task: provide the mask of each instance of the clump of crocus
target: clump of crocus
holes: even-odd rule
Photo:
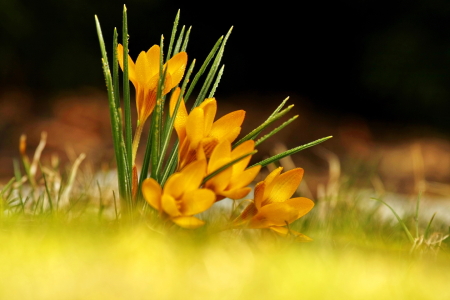
[[[313,208],[314,204],[309,198],[301,197],[291,198],[301,182],[304,172],[303,168],[297,168],[281,174],[283,168],[279,167],[270,173],[265,180],[258,183],[255,187],[254,198],[253,202],[249,204],[235,221],[236,225],[245,223],[250,228],[267,228],[283,235],[291,234],[297,237],[298,240],[305,241],[310,241],[310,238],[298,232],[289,229],[285,227],[306,214]]]

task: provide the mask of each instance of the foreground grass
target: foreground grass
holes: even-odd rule
[[[2,222],[0,237],[0,299],[287,299],[450,299],[450,292],[448,288],[450,261],[449,253],[445,251],[410,254],[408,244],[399,243],[388,246],[380,240],[355,238],[349,235],[333,237],[319,232],[304,232],[316,239],[313,243],[296,243],[267,234],[242,231],[227,231],[215,234],[196,233],[180,230],[163,234],[152,231],[146,223],[130,226],[111,222],[92,220],[63,221],[44,219],[25,221],[21,218]]]

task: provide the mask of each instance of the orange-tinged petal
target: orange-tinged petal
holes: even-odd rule
[[[182,197],[184,192],[185,192],[185,181],[181,173],[177,172],[178,173],[174,173],[169,177],[164,186],[163,191],[164,194],[168,194],[175,198],[176,199],[178,199]]]
[[[228,186],[228,189],[232,189],[245,187],[246,186],[252,182],[258,174],[261,168],[261,166],[256,166],[247,170],[236,176],[234,174],[234,168],[233,171],[233,175]]]
[[[250,222],[250,227],[255,228],[267,228],[271,226],[282,226],[291,223],[297,219],[298,213],[296,209],[287,204],[283,202],[273,203],[264,206],[259,209],[258,213],[254,216]]]
[[[266,185],[267,185],[271,184],[275,177],[279,176],[283,169],[283,167],[279,167],[274,170],[266,177],[264,181],[265,181]]]
[[[179,139],[181,144],[183,142],[186,135],[186,123],[188,115],[185,104],[184,100],[181,97],[176,117],[175,116],[174,126],[177,133]],[[173,93],[170,100],[170,115],[172,116],[176,107],[179,98],[180,92],[180,88],[177,88]]]
[[[256,215],[258,211],[254,203],[250,203],[242,212],[233,222],[236,225],[240,225],[243,223],[248,221]]]
[[[204,137],[201,142],[203,148],[204,154],[205,152],[206,157],[210,157],[212,153],[212,152],[215,148],[218,145],[219,141],[217,138],[213,137]]]
[[[142,192],[145,199],[151,206],[159,211],[161,211],[161,198],[162,190],[159,184],[154,179],[150,178],[143,180],[142,187]]]
[[[211,154],[210,160],[208,166],[208,173],[212,173],[213,172],[227,163],[231,161],[231,144],[227,141],[222,141],[215,147]]]
[[[248,195],[251,191],[251,188],[249,187],[246,187],[242,188],[238,188],[224,191],[220,192],[221,195],[231,199],[236,200],[241,199]]]
[[[139,55],[136,61],[136,68],[135,66],[136,76],[137,80],[142,87],[142,88],[147,89],[148,83],[149,83],[151,78],[154,74],[150,73],[151,64],[150,63],[145,52],[143,50]]]
[[[230,142],[231,143],[239,136],[241,129],[241,127],[236,127],[232,129],[229,132],[223,136],[221,140],[226,140]]]
[[[181,214],[178,208],[176,200],[172,196],[167,194],[163,194],[161,200],[161,205],[163,210],[169,215],[173,217],[177,217],[182,215]]]
[[[149,67],[148,72],[151,78],[152,77],[156,75],[154,74],[159,74],[160,68],[160,48],[158,45],[154,45],[147,51],[146,56],[149,63]]]
[[[181,173],[183,176],[184,185],[185,193],[186,193],[193,190],[198,189],[206,174],[206,160],[199,160],[201,161],[196,161],[190,164],[183,169]]]
[[[196,149],[199,143],[204,136],[204,112],[202,108],[197,107],[190,113],[187,119],[186,126],[186,133],[187,137],[190,141],[190,148],[192,149]]]
[[[194,215],[205,211],[211,207],[214,203],[216,198],[214,193],[210,190],[206,189],[198,189],[193,191],[186,193],[181,202],[181,211],[183,215]]]
[[[245,117],[245,111],[241,110],[239,110],[230,113],[217,120],[213,125],[211,129],[210,135],[215,137],[220,140],[232,130],[237,127],[241,126]]]
[[[178,85],[183,77],[186,68],[187,62],[187,56],[186,52],[180,52],[172,57],[168,62],[168,67],[167,73],[171,75],[171,85],[169,89],[170,90],[177,85]]]
[[[234,149],[233,150],[231,154],[231,160],[233,160],[243,156],[244,155],[253,151],[254,149],[254,142],[253,140],[249,140],[241,144]],[[252,156],[248,156],[245,158],[233,165],[233,174],[238,174],[244,171],[250,161],[251,157]]]
[[[191,216],[184,216],[180,217],[176,217],[171,219],[174,223],[181,227],[189,229],[194,229],[202,226],[206,223],[205,222],[195,217]]]
[[[299,198],[294,198],[288,199],[288,200],[284,202],[292,207],[293,207],[298,211],[298,215],[297,218],[299,218],[307,214],[314,206],[314,202],[311,200],[307,198],[303,197],[297,197]]]
[[[217,110],[217,103],[215,99],[213,98],[208,98],[198,107],[200,107],[204,110],[205,120],[205,135],[209,135],[208,134],[211,130],[215,117]]]
[[[265,192],[267,196],[262,205],[265,205],[274,202],[283,202],[290,198],[294,193],[297,189],[302,179],[304,171],[300,167],[295,169],[291,170],[284,173],[275,178],[267,188]]]
[[[135,65],[133,61],[129,55],[128,56],[128,72],[129,80],[132,82],[136,89],[138,88],[138,82],[136,78],[135,69]],[[124,69],[123,62],[123,46],[120,44],[118,44],[117,49],[117,56],[119,64],[122,70]]]
[[[205,187],[210,189],[214,191],[215,193],[219,194],[224,190],[226,189],[228,185],[232,175],[232,170],[231,168],[227,168],[206,182]]]
[[[262,206],[262,203],[264,200],[265,189],[266,185],[265,181],[260,181],[262,182],[257,183],[254,189],[254,199],[255,205],[259,210]]]
[[[170,92],[170,91],[175,85],[173,87],[172,82],[172,78],[170,74],[168,73],[167,72],[165,80],[164,85],[163,93],[161,94],[165,95]]]

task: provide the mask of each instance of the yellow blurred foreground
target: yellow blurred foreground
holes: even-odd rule
[[[52,222],[29,226],[20,221],[21,225],[0,224],[0,299],[234,299],[450,299],[450,260],[447,252],[419,254],[410,255],[407,248],[388,249],[360,243],[320,239],[314,233],[306,232],[316,240],[306,244],[295,243],[277,238],[269,234],[249,234],[241,231],[225,232],[218,234],[193,234],[182,230],[171,236],[158,234],[143,225],[136,227],[105,224],[63,225]]]

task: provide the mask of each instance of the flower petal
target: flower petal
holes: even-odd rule
[[[188,191],[197,190],[206,174],[206,160],[198,160],[200,161],[195,161],[187,166],[181,171],[182,177],[183,175],[182,180],[184,181],[184,185],[185,193],[190,192]]]
[[[179,139],[181,144],[183,142],[186,135],[186,124],[188,116],[184,100],[185,99],[181,98],[176,117],[175,116],[174,126],[177,133]],[[170,100],[170,115],[172,116],[176,107],[180,93],[180,88],[177,88],[173,93]]]
[[[243,156],[244,155],[253,151],[254,151],[254,146],[255,142],[252,140],[248,140],[235,148],[231,153],[231,160],[233,160]],[[250,155],[233,165],[233,175],[239,174],[244,171],[250,161],[252,156]]]
[[[254,203],[250,203],[242,212],[233,222],[235,225],[239,225],[247,221],[248,221],[256,215],[258,211]]]
[[[133,61],[129,55],[128,56],[128,72],[129,80],[132,82],[136,89],[138,88],[138,82],[136,78],[135,69],[135,65]],[[120,44],[118,44],[117,49],[117,56],[119,64],[122,70],[124,69],[123,62],[123,46]]]
[[[187,119],[186,126],[186,133],[187,137],[190,141],[190,148],[192,149],[196,149],[199,143],[204,136],[204,112],[202,108],[197,107],[190,113]]]
[[[211,154],[210,160],[208,164],[208,174],[209,174],[215,171],[227,163],[231,161],[231,144],[227,141],[222,141],[215,147]]]
[[[236,200],[241,199],[248,195],[251,191],[251,188],[249,187],[245,187],[243,188],[237,188],[229,190],[221,191],[220,194],[221,195],[231,199]]]
[[[171,82],[170,86],[166,86],[165,88],[168,88],[170,92],[170,90],[177,85],[178,85],[183,77],[186,68],[187,62],[187,56],[186,52],[180,52],[172,57],[167,63],[168,65],[167,73],[171,75]],[[166,67],[165,65],[164,68]]]
[[[202,226],[206,223],[205,222],[195,217],[191,216],[184,216],[180,217],[176,217],[171,219],[174,223],[181,227],[189,229],[194,229]]]
[[[260,181],[262,182],[257,183],[254,189],[254,198],[255,206],[258,208],[256,209],[260,209],[264,200],[265,189],[266,185],[265,181]]]
[[[148,84],[150,80],[153,75],[150,71],[151,65],[146,54],[143,50],[139,55],[136,61],[136,65],[135,69],[136,73],[136,78],[139,83],[142,87],[142,88],[147,89]]]
[[[160,49],[159,45],[154,45],[146,52],[146,56],[149,63],[149,69],[147,70],[150,78],[155,76],[155,75],[159,74],[160,68]]]
[[[233,175],[228,186],[228,189],[232,189],[241,188],[246,186],[250,184],[255,178],[258,174],[261,168],[261,166],[256,166],[246,170],[237,176],[235,176],[234,168],[233,171]]]
[[[241,126],[245,117],[245,111],[239,110],[230,113],[222,117],[215,122],[214,123],[211,129],[210,135],[216,137],[219,141],[223,140],[223,137],[227,135],[228,133],[236,128]]]
[[[173,196],[167,194],[163,194],[161,200],[162,209],[170,216],[172,217],[176,217],[181,216],[181,214],[178,208],[177,204],[176,199],[172,197]]]
[[[298,197],[296,198],[291,198],[284,202],[292,207],[293,207],[298,211],[298,215],[297,218],[299,218],[307,214],[314,206],[314,202],[311,200],[307,198],[303,197]]]
[[[253,218],[250,222],[250,228],[267,228],[271,226],[282,226],[291,223],[297,219],[298,213],[296,209],[287,204],[283,202],[273,203],[263,206]]]
[[[163,191],[164,194],[168,194],[175,198],[176,199],[178,199],[182,197],[184,192],[185,192],[185,181],[181,173],[177,172],[170,175],[164,186]]]
[[[216,199],[215,194],[211,190],[205,189],[198,189],[193,191],[186,193],[181,202],[181,213],[184,215],[194,215],[205,211],[211,207],[214,203]]]
[[[266,188],[265,192],[266,196],[262,206],[273,202],[283,202],[290,198],[294,193],[297,189],[302,179],[304,171],[300,167],[295,169],[291,170],[284,173],[275,178]]]
[[[207,98],[209,99],[205,99],[199,107],[200,107],[204,110],[205,118],[205,135],[208,135],[211,130],[217,110],[217,103],[215,99],[213,98]]]
[[[143,181],[142,186],[142,192],[145,199],[151,206],[159,211],[161,211],[161,198],[162,190],[160,186],[157,181],[151,178],[148,178]]]

